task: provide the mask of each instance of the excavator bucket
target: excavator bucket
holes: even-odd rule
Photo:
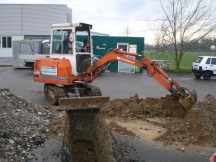
[[[93,96],[91,97],[67,98],[60,98],[59,104],[60,110],[66,111],[67,117],[64,136],[64,141],[65,145],[69,151],[71,156],[70,157],[70,161],[103,161],[110,162],[117,161],[126,162],[127,158],[118,143],[116,139],[111,132],[107,127],[105,123],[105,119],[103,117],[100,113],[100,109],[101,105],[108,101],[110,97]]]
[[[195,90],[193,89],[192,91],[186,88],[182,88],[183,93],[185,93],[187,97],[184,98],[179,100],[180,104],[187,110],[190,110],[195,103],[196,103],[197,99],[197,94]]]

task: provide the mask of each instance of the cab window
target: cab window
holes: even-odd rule
[[[71,33],[71,30],[65,29],[66,30],[61,30],[57,29],[59,30],[53,30],[53,34],[52,47],[52,54],[72,54],[72,42],[70,42],[68,38],[69,38],[69,34]]]
[[[91,46],[90,31],[88,30],[89,31],[83,30],[79,30],[79,28],[77,28],[76,31],[76,40],[78,40],[76,44],[77,47],[78,45],[77,50],[78,52],[89,53],[90,53],[92,49],[91,49],[92,47]]]

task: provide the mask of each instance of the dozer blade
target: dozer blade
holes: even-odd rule
[[[92,97],[81,97],[65,98],[60,98],[59,103],[59,110],[67,111],[68,110],[76,110],[93,109],[99,109],[105,102],[109,101],[110,97],[94,96],[90,96]]]
[[[184,98],[179,100],[180,103],[185,109],[190,110],[195,103],[196,103],[197,99],[197,94],[195,90],[190,91],[189,89],[184,88],[184,93],[187,94],[187,97]]]

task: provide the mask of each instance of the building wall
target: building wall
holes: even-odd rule
[[[142,54],[143,54],[144,50],[144,42],[145,38],[143,37],[132,37],[114,36],[92,36],[93,42],[93,51],[94,55],[101,57],[105,55],[110,49],[117,48],[117,44],[120,43],[126,43],[129,45],[136,45],[137,47],[137,53]],[[118,65],[119,65],[118,61],[116,61],[109,66],[108,66],[107,70],[108,70],[111,72],[118,72]],[[138,56],[136,59],[140,59]]]
[[[3,46],[3,38],[7,37],[11,37],[11,41],[19,39],[24,39],[24,37],[28,37],[28,36],[32,37],[36,37],[45,35],[46,36],[50,35],[51,24],[62,23],[72,22],[72,9],[68,8],[67,5],[43,4],[0,4],[0,57],[12,57],[12,46]]]
[[[65,5],[40,4],[0,4],[0,35],[2,36],[13,35],[50,35],[50,32],[51,24],[57,23],[61,23],[72,22],[72,10],[70,9]]]
[[[0,4],[0,36],[8,36],[17,35],[21,35],[22,31],[21,32],[22,16],[21,11],[22,5],[12,5]]]

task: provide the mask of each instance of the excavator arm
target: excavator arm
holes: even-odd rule
[[[138,55],[140,54],[128,52],[117,49],[114,49],[106,54],[106,55],[96,62],[94,65],[87,69],[87,73],[93,75],[91,74],[97,75],[103,73],[105,69],[104,65],[111,62],[119,61],[136,66],[143,68],[146,68],[148,74],[155,78],[159,83],[169,91],[172,93],[176,90],[173,90],[175,89],[180,89],[180,88],[179,84],[170,78],[169,77],[159,66],[147,57],[143,55]],[[126,56],[126,55],[138,57],[136,56],[140,56],[141,58],[141,60],[135,60],[131,58]],[[173,87],[175,87],[175,88],[173,89]],[[102,70],[97,70],[100,69]]]
[[[179,100],[183,107],[187,108],[191,108],[193,104],[197,101],[197,95],[195,91],[195,90],[190,91],[189,89],[182,87],[175,81],[169,77],[167,73],[162,70],[159,66],[150,59],[144,55],[142,55],[135,53],[128,52],[117,49],[112,49],[114,50],[110,51],[99,60],[92,66],[87,69],[86,74],[92,78],[89,80],[93,80],[105,71],[106,67],[104,66],[108,63],[112,63],[116,61],[120,61],[129,64],[143,68],[147,70],[148,75],[152,76],[156,80],[165,88],[170,92],[170,93],[175,94],[179,97]],[[126,56],[126,55],[133,56],[137,57],[137,56],[141,57],[141,60],[132,59],[132,58]]]

